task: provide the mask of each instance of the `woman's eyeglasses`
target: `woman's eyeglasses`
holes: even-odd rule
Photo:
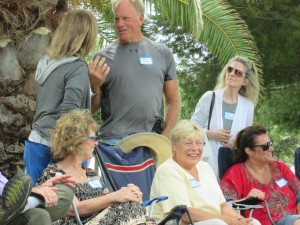
[[[90,136],[87,138],[94,141],[98,141],[98,137],[96,136]]]
[[[230,66],[227,67],[227,72],[230,73],[233,71],[234,71],[234,76],[240,78],[242,77],[244,73],[243,72],[242,70],[237,69]]]
[[[261,145],[256,145],[252,147],[262,147],[263,152],[264,151],[268,151],[271,145],[272,147],[273,145],[274,144],[270,141],[266,143]]]

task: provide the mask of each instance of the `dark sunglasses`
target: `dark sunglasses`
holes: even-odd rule
[[[96,136],[90,136],[87,138],[94,141],[98,141],[98,137]]]
[[[264,151],[268,151],[271,145],[272,147],[273,145],[274,144],[270,141],[266,143],[261,145],[256,145],[252,147],[262,147],[263,152]]]
[[[238,69],[236,69],[230,66],[227,67],[227,72],[230,73],[233,71],[234,71],[234,76],[239,78],[243,76],[244,73],[242,73],[244,72]]]

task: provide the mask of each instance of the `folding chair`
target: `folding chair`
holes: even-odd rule
[[[233,150],[229,148],[225,147],[220,147],[218,151],[218,160],[219,178],[220,181],[222,177],[223,177],[226,171],[231,167],[232,163],[232,152]]]
[[[96,160],[95,166],[99,168],[101,173],[101,178],[102,176],[103,181],[108,188],[110,192],[113,192],[117,190],[117,188],[107,168],[103,158],[99,149],[98,150],[98,146],[97,145],[94,151],[94,155]],[[95,171],[97,171],[96,168]]]
[[[294,160],[295,174],[298,178],[299,180],[300,178],[300,147],[299,147],[295,149],[294,158]]]
[[[131,135],[123,139],[116,145],[110,145],[106,143],[100,142],[98,146],[94,151],[95,156],[101,155],[109,172],[115,183],[117,189],[127,185],[129,183],[133,183],[139,187],[143,193],[143,200],[149,199],[150,195],[150,189],[157,165],[158,166],[172,155],[170,140],[163,136],[155,133],[145,132],[147,133],[140,133]]]
[[[158,225],[167,225],[165,224],[172,225],[179,225],[180,223],[181,218],[185,212],[186,213],[187,213],[191,225],[193,225],[193,222],[190,214],[188,210],[186,205],[178,205],[174,207],[173,207],[167,217],[162,220]],[[143,204],[146,208],[146,206],[150,206],[150,208],[148,216],[151,218],[152,218],[155,205],[157,203],[161,201],[167,200],[169,198],[166,196],[159,196],[159,197],[146,201],[143,202]]]
[[[161,221],[158,225],[179,225],[180,223],[181,218],[185,212],[186,213],[187,213],[189,219],[190,225],[194,225],[193,221],[186,205],[180,205],[176,206],[172,209],[171,210],[167,217]]]

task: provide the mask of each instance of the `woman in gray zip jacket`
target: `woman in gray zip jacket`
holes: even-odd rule
[[[85,10],[71,10],[63,19],[54,34],[52,41],[46,51],[47,54],[42,57],[38,64],[35,77],[38,87],[36,107],[36,111],[31,132],[28,139],[25,143],[24,155],[25,167],[26,172],[32,177],[34,185],[44,169],[52,161],[50,153],[50,139],[51,131],[55,126],[57,119],[63,114],[77,108],[90,109],[91,105],[90,86],[88,65],[83,58],[86,57],[95,44],[97,33],[97,22],[95,16]],[[107,67],[99,58],[90,64],[96,63],[101,64]]]

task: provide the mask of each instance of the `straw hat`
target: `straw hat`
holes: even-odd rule
[[[150,151],[154,157],[156,164],[156,168],[165,161],[172,156],[172,153],[171,144],[170,140],[163,136],[155,133],[146,132],[144,133],[140,133],[131,135],[121,140],[117,145],[124,153],[128,153],[132,151],[134,148],[142,146],[149,147]]]

